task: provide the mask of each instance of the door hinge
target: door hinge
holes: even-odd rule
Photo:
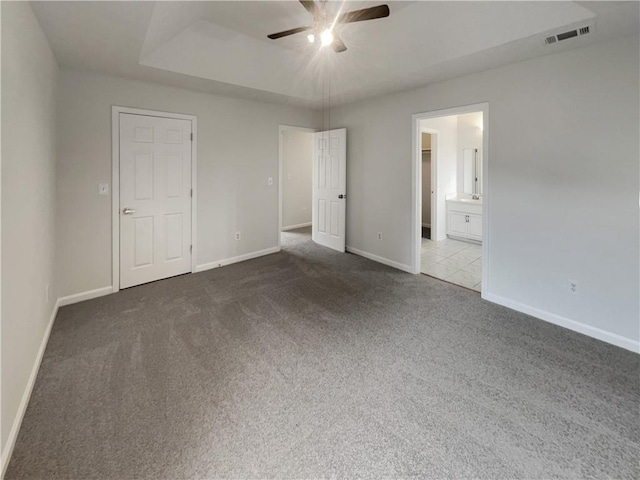
[[[190,197],[193,197],[193,189],[190,189]]]
[[[193,141],[193,133],[191,133],[190,136],[190,140]]]
[[[190,245],[190,253],[192,253],[193,247],[194,246]]]

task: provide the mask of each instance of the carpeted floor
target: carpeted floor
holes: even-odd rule
[[[132,288],[109,296],[60,309],[6,477],[29,479],[339,478],[639,478],[640,402],[640,356],[483,301],[477,293],[422,275],[410,275],[354,255],[341,254],[313,245],[306,231],[286,233],[282,252],[246,262]]]

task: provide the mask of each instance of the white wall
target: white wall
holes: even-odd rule
[[[458,149],[457,150],[457,192],[461,194],[464,190],[464,176],[463,149],[477,149],[482,152],[483,135],[482,129],[478,127],[482,125],[482,112],[476,112],[472,113],[458,115],[457,134]]]
[[[432,160],[437,162],[436,175],[437,188],[435,198],[436,207],[435,232],[432,226],[432,240],[442,241],[446,239],[446,196],[456,193],[457,185],[458,115],[423,120],[420,121],[420,128],[427,128],[437,131],[436,137],[432,137]]]
[[[294,130],[282,130],[282,137],[282,219],[283,229],[298,225],[312,223],[312,180],[313,158],[313,133]]]
[[[482,152],[489,169],[485,200],[489,210],[487,283],[483,287],[488,298],[505,303],[630,348],[637,348],[639,337],[639,228],[638,205],[639,177],[639,36],[633,36],[511,65],[396,94],[348,105],[332,111],[332,122],[349,130],[347,236],[349,245],[410,267],[412,261],[411,196],[411,114],[485,102],[489,102],[489,152]],[[580,293],[570,295],[566,280],[578,280]],[[380,231],[389,233],[380,242],[375,235]]]
[[[196,115],[198,119],[198,168],[197,264],[202,265],[278,246],[278,140],[279,124],[314,127],[319,116],[311,110],[213,95],[120,78],[61,70],[59,83],[58,136],[58,196],[59,226],[57,238],[61,295],[66,296],[111,285],[111,196],[98,196],[98,182],[111,182],[111,106],[116,105]],[[234,239],[237,230],[242,234],[240,242]],[[268,176],[274,179],[273,186],[268,186]]]
[[[55,95],[58,66],[29,4],[25,2],[2,2],[2,120],[2,209],[1,213],[2,233],[2,303],[1,326],[2,333],[1,410],[1,422],[2,469],[6,465],[28,397],[34,364],[38,363],[41,344],[47,333],[55,303],[57,287],[54,280],[55,204]],[[46,299],[46,285],[50,285],[50,300]]]

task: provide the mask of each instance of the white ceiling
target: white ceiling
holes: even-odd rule
[[[640,26],[638,2],[425,2],[388,2],[392,14],[388,18],[340,26],[339,33],[349,49],[341,54],[307,43],[304,33],[273,41],[266,38],[267,34],[311,23],[311,15],[296,1],[126,2],[33,2],[35,12],[61,66],[168,84],[204,91],[270,101],[316,106],[330,93],[333,102],[346,102],[420,85],[638,32]],[[548,33],[561,32],[565,26],[580,26],[584,24],[596,25],[593,33],[546,47],[541,39]],[[331,1],[327,7],[337,12],[377,5],[384,2]]]

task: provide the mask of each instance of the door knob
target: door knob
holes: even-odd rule
[[[135,213],[136,211],[136,210],[128,208],[124,208],[122,212],[126,215]]]
[[[337,196],[339,197],[337,198],[341,199],[346,198],[346,194],[341,194]]]

